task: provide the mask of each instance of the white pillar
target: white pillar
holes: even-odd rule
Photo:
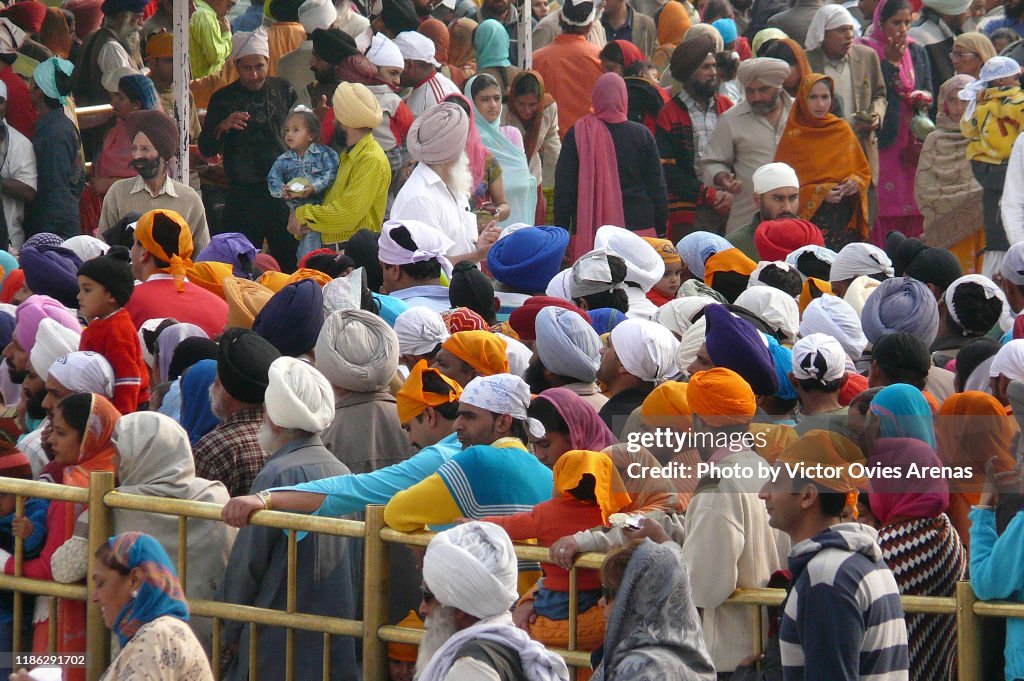
[[[519,58],[519,67],[523,70],[528,70],[532,68],[532,4],[531,0],[523,0],[520,10],[518,30]]]
[[[178,125],[180,143],[178,152],[176,179],[188,185],[189,163],[189,133],[190,105],[189,89],[190,77],[190,63],[188,55],[189,35],[189,0],[173,0],[172,16],[173,20],[173,44],[174,66],[173,80],[174,98],[174,110],[167,113],[175,119]]]

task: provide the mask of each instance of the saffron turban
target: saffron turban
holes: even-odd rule
[[[235,277],[226,277],[222,283],[225,299],[228,306],[227,327],[237,327],[247,329],[251,329],[257,315],[272,297],[274,292],[259,283]]]
[[[714,277],[718,272],[731,272],[748,276],[757,268],[757,264],[746,256],[742,251],[736,248],[730,248],[711,255],[705,262],[704,273],[704,284],[713,287]]]
[[[253,330],[280,351],[282,355],[298,357],[311,351],[316,344],[324,320],[322,288],[314,281],[306,279],[289,284],[273,294],[254,319]]]
[[[693,276],[703,280],[705,275],[705,262],[712,256],[719,252],[733,248],[732,244],[719,235],[704,231],[695,231],[683,237],[677,244],[677,249],[682,260],[686,265],[689,271]]]
[[[469,131],[469,116],[458,104],[443,102],[426,111],[417,118],[410,128],[407,139],[407,146],[414,160],[430,164],[444,164],[458,159],[464,151]]]
[[[549,226],[524,227],[500,238],[491,248],[487,256],[488,270],[497,281],[523,291],[532,293],[543,292],[551,280],[560,270],[564,254],[569,242],[568,231],[560,227]]]
[[[744,378],[758,395],[773,395],[778,389],[778,378],[765,340],[751,323],[734,315],[723,305],[715,304],[705,307],[706,333],[704,343],[709,357],[716,367],[728,368]]]
[[[397,336],[384,320],[370,312],[362,310],[340,310],[331,314],[324,322],[315,346],[315,362],[317,367],[330,382],[334,386],[355,392],[373,392],[385,389],[397,370],[399,353]]]
[[[165,29],[160,32],[153,34],[146,39],[146,58],[173,58],[173,34]]]
[[[509,317],[509,324],[521,340],[528,341],[536,340],[537,336],[536,325],[536,319],[541,310],[548,307],[557,307],[574,312],[586,321],[591,322],[589,314],[568,301],[559,298],[548,296],[533,296],[525,300],[521,306],[513,310]]]
[[[857,480],[848,474],[849,464],[866,462],[860,449],[848,438],[836,432],[815,429],[807,432],[798,440],[783,450],[776,460],[776,465],[791,464],[803,464],[803,477],[832,490],[842,493],[855,493]]]
[[[790,67],[784,60],[760,57],[746,60],[740,63],[737,73],[737,78],[744,89],[753,81],[758,81],[764,85],[770,87],[781,88],[790,74]]]
[[[58,359],[77,350],[79,346],[81,334],[80,330],[68,329],[52,319],[45,318],[40,321],[35,344],[30,353],[30,362],[35,372],[42,380],[46,381],[52,364]]]
[[[691,411],[687,397],[687,390],[688,384],[680,381],[666,381],[654,389],[644,400],[641,406],[641,417],[668,417],[681,416],[686,417],[686,422],[681,422],[677,424],[682,428],[688,429],[690,425],[689,420]]]
[[[749,423],[756,411],[756,398],[750,386],[738,373],[724,367],[716,367],[709,370],[697,372],[691,377],[687,387],[687,400],[692,414],[696,415],[709,425],[716,427]]]
[[[937,335],[939,323],[939,312],[934,296],[926,285],[915,279],[908,277],[897,277],[884,281],[869,295],[861,312],[861,322],[864,333],[868,341],[874,344],[884,335],[897,332],[907,332],[922,339],[927,346],[931,346]]]
[[[411,370],[408,378],[396,395],[397,408],[400,423],[404,424],[422,413],[427,406],[435,407],[460,401],[463,389],[453,380],[444,375],[436,369],[428,368],[426,360],[420,360]],[[432,374],[449,388],[445,393],[437,393],[424,390],[423,379],[425,374]]]
[[[374,94],[364,84],[358,83],[341,82],[337,87],[332,98],[332,105],[335,117],[340,124],[351,128],[376,128],[382,120],[382,110]]]
[[[802,314],[806,310],[807,306],[815,299],[824,295],[833,295],[832,288],[830,283],[813,277],[808,277],[804,282],[798,301],[798,306]]]
[[[781,219],[761,222],[755,231],[754,236],[755,247],[761,260],[770,261],[778,261],[785,260],[788,255],[798,248],[810,245],[824,246],[823,236],[820,229],[812,223],[796,218],[783,218]]]
[[[777,336],[783,343],[792,344],[796,339],[799,330],[800,314],[796,301],[790,296],[778,289],[768,286],[755,286],[744,291],[737,298],[735,304],[751,312],[777,332]]]
[[[584,475],[588,475],[595,481],[594,494],[602,515],[603,522],[607,523],[610,515],[619,511],[631,503],[630,495],[626,492],[621,478],[610,456],[602,452],[579,450],[571,450],[561,455],[554,466],[553,475],[556,494],[566,499],[576,499],[571,492],[581,484]]]
[[[666,265],[670,264],[681,263],[681,258],[676,248],[670,240],[650,237],[642,237],[644,241],[651,245],[662,259]]]
[[[675,358],[679,343],[670,330],[652,321],[636,319],[628,319],[615,327],[610,334],[611,345],[624,369],[629,373],[645,382],[661,383],[677,373]]]
[[[471,366],[480,376],[487,376],[498,374],[505,374],[509,372],[506,344],[494,334],[488,331],[466,331],[453,334],[442,344],[442,348]]]
[[[181,215],[175,211],[167,209],[154,209],[143,214],[136,223],[135,238],[146,251],[160,260],[169,264],[167,268],[160,268],[159,271],[169,273],[173,276],[178,292],[184,291],[184,283],[187,268],[192,265],[193,244],[191,231],[187,223]],[[166,225],[172,224],[178,228],[177,248],[173,254],[168,254],[153,236],[155,223]]]
[[[824,383],[840,379],[845,374],[846,358],[845,351],[835,338],[821,333],[813,333],[798,340],[794,345],[792,351],[792,371],[795,378],[799,380],[814,380]]]
[[[30,353],[35,344],[40,323],[45,318],[53,319],[66,328],[81,333],[81,326],[73,314],[57,301],[47,296],[37,294],[29,297],[16,308],[14,338],[22,349]]]
[[[223,285],[223,279],[233,276],[232,266],[228,263],[208,261],[195,263],[186,270],[188,281],[216,295],[225,300]]]
[[[891,261],[882,249],[867,243],[856,242],[848,244],[837,253],[831,267],[830,282],[839,282],[853,279],[862,275],[870,275],[883,274],[887,277],[891,277],[894,273]]]
[[[543,366],[556,375],[570,377],[582,382],[590,383],[596,380],[600,359],[601,342],[597,333],[585,318],[573,311],[561,307],[549,306],[540,310],[536,318],[536,351]]]
[[[859,359],[867,344],[867,339],[863,333],[860,320],[854,309],[845,301],[837,296],[826,295],[812,301],[805,310],[800,328],[801,335],[805,336],[815,333],[821,333],[834,337],[840,344],[851,359]]]
[[[262,26],[253,31],[247,31],[235,32],[232,36],[232,45],[231,60],[235,61],[251,55],[257,55],[265,57],[269,59],[270,53],[268,33]]]
[[[266,413],[270,421],[279,428],[296,429],[309,433],[319,433],[328,427],[334,418],[335,408],[334,392],[328,380],[310,364],[291,357],[279,357],[270,365],[268,374],[269,382],[266,391]]]
[[[634,232],[617,226],[606,225],[599,228],[595,234],[594,241],[594,249],[604,249],[621,257],[625,262],[627,270],[626,281],[638,284],[646,293],[664,276],[665,262],[650,244]]]
[[[47,379],[51,378],[72,392],[81,392],[102,394],[109,399],[113,397],[115,377],[112,367],[107,359],[101,354],[91,351],[73,351],[59,358],[51,364]]]
[[[72,310],[77,308],[78,283],[77,272],[82,265],[81,259],[73,252],[61,246],[43,246],[36,247],[24,247],[19,255],[21,268],[24,273],[26,286],[37,294],[50,296]]]
[[[394,328],[399,344],[399,351],[401,355],[421,356],[434,352],[450,335],[446,325],[439,313],[427,307],[417,306],[409,309],[399,314],[395,322]]]
[[[474,521],[459,525],[435,535],[428,545],[423,560],[423,581],[440,604],[461,610],[475,617],[485,619],[506,613],[517,599],[518,564],[512,543],[504,529],[494,524]]]

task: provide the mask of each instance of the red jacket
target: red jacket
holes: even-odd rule
[[[114,393],[112,403],[123,415],[135,412],[139,405],[149,401],[149,385],[148,368],[145,363],[137,331],[128,312],[124,307],[112,314],[92,321],[82,333],[79,349],[83,351],[94,351],[104,356],[110,363],[114,371],[115,379]]]

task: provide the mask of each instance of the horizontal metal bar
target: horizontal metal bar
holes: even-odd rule
[[[384,641],[418,645],[421,641],[424,634],[423,630],[388,625],[378,628],[378,637]],[[563,649],[548,647],[548,650],[561,656],[569,665],[589,668],[591,663],[590,652],[572,651]]]
[[[107,103],[102,105],[80,106],[75,106],[75,113],[79,118],[102,115],[113,115],[113,107]]]
[[[86,586],[82,584],[63,584],[51,581],[33,579],[25,577],[16,577],[0,573],[0,591],[17,591],[28,594],[48,596],[67,599],[85,601],[88,596]]]
[[[1024,618],[1024,603],[1003,601],[977,601],[974,605],[974,613],[979,616],[989,617],[1012,618]]]
[[[29,497],[88,504],[89,496],[89,488],[75,487],[67,485],[0,477],[0,494],[14,494]]]
[[[934,597],[907,595],[902,595],[901,600],[905,612],[910,613],[949,615],[956,614],[956,599],[952,597]],[[785,598],[785,589],[776,589],[762,588],[760,589],[744,589],[735,591],[725,603],[732,605],[779,606]],[[1024,604],[1019,604],[1018,616],[1024,616]]]
[[[347,636],[360,637],[364,635],[363,622],[317,615],[297,613],[293,614],[257,607],[206,600],[189,599],[190,613],[195,616],[253,623],[266,626],[275,626]]]
[[[388,543],[396,543],[414,546],[426,546],[436,534],[431,532],[403,533],[390,528],[383,528],[380,533],[381,539]],[[514,544],[516,556],[522,560],[550,563],[549,551],[548,547],[520,544]],[[605,557],[603,553],[583,553],[577,555],[575,562],[576,567],[586,569],[600,569]]]

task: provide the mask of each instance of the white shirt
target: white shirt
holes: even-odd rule
[[[395,198],[391,211],[391,220],[418,220],[438,229],[455,243],[446,254],[450,257],[469,253],[474,250],[478,234],[476,216],[470,210],[468,197],[455,198],[441,178],[426,163],[419,163]]]
[[[438,72],[415,88],[407,98],[406,103],[414,117],[418,117],[424,112],[440,103],[447,95],[460,93],[457,86],[445,76]]]
[[[97,59],[97,63],[101,71],[101,86],[110,93],[118,92],[118,81],[123,74],[121,69],[126,69],[139,73],[148,74],[148,69],[138,69],[121,43],[116,40],[109,40],[101,47]]]
[[[37,169],[35,156],[32,144],[25,136],[4,121],[2,124],[7,130],[7,139],[0,147],[0,178],[13,179],[21,182],[34,189],[37,189]],[[10,244],[13,249],[20,249],[24,239],[24,232],[22,226],[25,210],[24,202],[10,195],[0,194],[7,225]]]
[[[1024,136],[1018,136],[1013,146],[1006,173],[1004,188],[1000,204],[1002,220],[1008,241],[1011,246],[1024,240]]]

